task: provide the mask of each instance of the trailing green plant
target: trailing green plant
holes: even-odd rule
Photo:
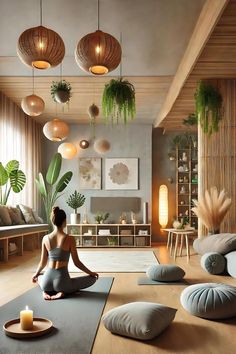
[[[68,103],[71,97],[71,84],[65,80],[61,80],[59,81],[53,81],[51,87],[51,95],[54,101],[55,102],[59,102],[57,95],[59,91],[63,91],[67,93],[67,101]]]
[[[77,213],[77,209],[82,206],[85,202],[85,198],[86,199],[84,195],[80,193],[75,190],[74,193],[71,194],[66,202],[73,210],[74,208],[74,212]]]
[[[106,212],[108,213],[97,213],[95,217],[95,219],[97,223],[101,223],[105,221],[109,217],[110,213]]]
[[[2,163],[0,161],[0,204],[5,205],[6,205],[11,191],[18,193],[23,190],[24,187],[26,182],[26,177],[23,171],[19,169],[19,161],[15,160],[12,160],[7,163],[5,167],[4,167]]]
[[[220,93],[214,86],[209,83],[202,81],[200,81],[198,85],[197,89],[195,93],[195,99],[196,113],[199,121],[204,133],[208,134],[210,136],[213,132],[217,132],[219,128],[219,123],[222,118],[222,97]]]
[[[56,153],[51,160],[46,174],[46,178],[42,177],[44,176],[40,172],[38,178],[35,179],[37,187],[42,197],[44,205],[47,222],[52,229],[52,225],[50,219],[51,212],[54,205],[56,201],[62,194],[58,194],[63,192],[69,183],[72,177],[73,173],[70,171],[67,172],[58,180],[61,169],[62,157],[60,153]]]
[[[189,127],[196,126],[198,123],[198,119],[196,113],[190,113],[186,119],[183,119],[183,123],[184,125]]]
[[[129,118],[132,119],[134,118],[136,112],[135,103],[135,89],[133,85],[127,80],[125,80],[121,77],[117,79],[112,79],[109,83],[105,85],[102,98],[102,106],[103,114],[106,119],[111,118],[112,122],[116,119],[118,124],[120,118],[122,118],[124,123],[126,124]]]

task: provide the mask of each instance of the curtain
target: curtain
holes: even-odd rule
[[[41,204],[39,195],[36,188],[35,179],[41,169],[41,152],[42,126],[30,117],[24,114],[24,112],[13,102],[0,91],[0,161],[5,165],[10,160],[14,159],[19,161],[21,170],[26,174],[26,184],[23,190],[19,193],[11,192],[8,201],[8,205],[16,205],[21,203],[40,211]]]

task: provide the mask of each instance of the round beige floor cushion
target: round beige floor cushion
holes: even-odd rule
[[[169,282],[178,281],[182,279],[184,277],[185,273],[183,269],[175,265],[169,264],[164,264],[162,265],[153,265],[148,268],[146,272],[147,275],[150,279],[158,281]]]
[[[182,291],[180,299],[182,305],[186,311],[195,316],[201,317],[207,319],[224,319],[236,316],[236,287],[231,286],[226,284],[212,283],[202,283],[189,286]]]
[[[236,278],[236,251],[232,251],[234,252],[231,252],[225,255],[226,261],[226,265],[227,263],[226,267],[227,271],[232,277]]]
[[[217,274],[221,274],[224,272],[226,265],[226,261],[225,257],[221,254],[216,252],[207,252],[209,253],[205,253],[201,258],[201,264],[202,268],[208,272],[208,273],[216,275]]]
[[[177,310],[158,303],[142,302],[132,302],[115,308],[109,311],[104,315],[103,314],[102,320],[107,330],[111,331],[113,333],[137,339],[144,340],[149,340],[157,336],[168,327],[173,320],[175,316]]]

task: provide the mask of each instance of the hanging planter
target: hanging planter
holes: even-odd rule
[[[222,97],[218,90],[215,87],[208,83],[201,80],[197,88],[195,95],[195,99],[196,113],[201,126],[204,132],[210,136],[213,132],[217,132],[219,128],[219,123],[222,118]]]
[[[118,79],[113,79],[107,84],[106,84],[103,92],[102,103],[103,114],[106,119],[111,118],[112,122],[115,118],[118,124],[119,119],[123,119],[123,121],[126,125],[128,119],[133,119],[136,111],[135,106],[135,88],[128,80],[124,80],[122,77]]]
[[[51,87],[51,95],[54,101],[61,104],[68,103],[71,97],[71,87],[70,83],[64,80],[62,80],[58,82],[53,81]]]

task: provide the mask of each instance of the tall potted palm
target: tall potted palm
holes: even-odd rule
[[[58,180],[61,169],[62,157],[60,153],[56,153],[52,158],[49,165],[46,175],[46,180],[40,172],[38,178],[35,179],[37,187],[42,197],[44,205],[47,222],[52,230],[52,225],[50,219],[51,212],[54,205],[57,199],[61,197],[62,194],[58,194],[63,192],[69,183],[72,177],[73,173],[70,171],[67,172]]]
[[[0,204],[5,205],[6,205],[11,191],[18,193],[24,188],[26,181],[26,177],[23,171],[19,169],[19,161],[15,160],[12,160],[7,163],[5,167],[4,167],[2,163],[0,161]]]
[[[79,224],[80,222],[80,214],[77,213],[77,209],[81,207],[85,202],[85,196],[81,194],[75,190],[74,193],[71,194],[66,202],[74,211],[74,213],[71,213],[70,217],[71,221],[71,224]]]

